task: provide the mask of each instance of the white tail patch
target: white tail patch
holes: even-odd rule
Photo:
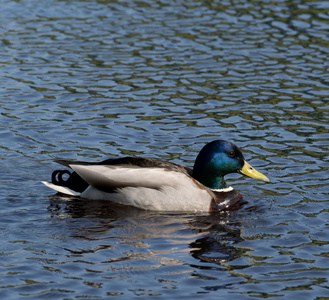
[[[67,195],[76,196],[80,196],[81,194],[80,192],[76,192],[66,187],[61,186],[53,184],[53,183],[46,182],[44,181],[40,181],[48,187],[56,191]]]

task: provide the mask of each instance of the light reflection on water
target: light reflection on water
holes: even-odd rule
[[[33,298],[124,297],[151,296],[201,298],[234,296],[238,298],[299,297],[306,299],[328,296],[328,216],[328,89],[328,5],[324,2],[214,1],[210,2],[134,1],[107,2],[61,1],[42,2],[30,0],[24,2],[4,1],[0,14],[1,121],[0,133],[2,140],[0,154],[2,165],[0,176],[2,241],[0,293],[3,299]],[[231,139],[241,148],[247,160],[271,179],[271,184],[259,183],[237,175],[228,176],[230,183],[241,191],[247,203],[240,210],[212,216],[202,215],[157,213],[123,209],[100,202],[88,203],[57,198],[38,182],[49,178],[54,158],[97,160],[107,156],[134,155],[163,158],[191,166],[200,148],[207,142],[216,138]]]

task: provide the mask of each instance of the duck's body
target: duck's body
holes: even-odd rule
[[[42,182],[47,186],[61,193],[84,198],[98,200],[109,200],[121,204],[149,210],[166,211],[195,211],[204,212],[224,210],[238,203],[243,197],[231,187],[226,186],[223,176],[229,172],[237,171],[260,180],[269,181],[266,177],[255,170],[244,160],[241,151],[232,143],[225,141],[215,141],[206,145],[199,154],[192,170],[179,164],[159,160],[136,157],[130,157],[111,159],[96,163],[88,162],[56,161],[70,168],[75,172],[61,171],[54,171],[52,177],[52,183]],[[69,178],[64,181],[63,174],[69,174]]]

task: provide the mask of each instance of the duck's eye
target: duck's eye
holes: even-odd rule
[[[234,158],[235,156],[235,152],[233,151],[229,151],[228,154],[229,157]]]

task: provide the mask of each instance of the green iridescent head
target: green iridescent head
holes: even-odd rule
[[[265,176],[257,171],[246,162],[240,149],[234,144],[228,141],[222,140],[216,140],[205,145],[198,155],[195,162],[193,170],[193,177],[210,189],[221,189],[227,187],[223,177],[227,174],[237,172],[256,179],[269,182],[269,179]]]

